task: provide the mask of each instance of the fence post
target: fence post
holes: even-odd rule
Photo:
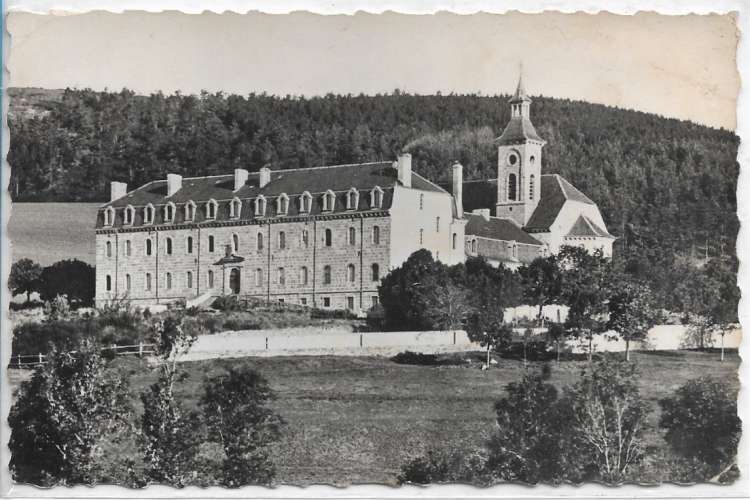
[[[453,334],[453,345],[456,345],[456,332],[454,329]]]
[[[265,337],[265,349],[268,350],[268,337]]]
[[[39,364],[42,364],[43,362],[43,357],[42,353],[38,353],[38,356]]]
[[[139,357],[143,358],[143,342],[141,341],[139,341]]]
[[[17,363],[19,369],[21,366],[21,356],[19,353],[17,356]]]
[[[364,347],[363,346],[363,335],[364,334],[360,333],[359,344],[360,342],[360,348]]]

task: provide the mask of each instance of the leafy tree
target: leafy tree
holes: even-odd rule
[[[428,450],[426,454],[415,458],[403,465],[397,478],[398,484],[417,484],[424,485],[434,483],[448,483],[489,484],[490,478],[486,473],[486,454],[481,451],[468,452],[461,449],[437,449]]]
[[[88,264],[76,259],[60,261],[44,268],[41,274],[41,288],[40,293],[42,300],[47,301],[53,300],[57,295],[65,295],[72,305],[83,306],[92,305],[95,293],[95,269]]]
[[[12,264],[9,279],[9,286],[14,296],[25,292],[26,296],[26,303],[30,302],[30,297],[31,293],[40,292],[42,269],[40,265],[27,258],[23,258]]]
[[[225,455],[222,470],[222,481],[225,486],[237,487],[249,484],[269,484],[275,476],[275,467],[270,458],[268,446],[279,439],[283,420],[266,406],[275,397],[267,381],[253,369],[244,366],[240,368],[229,368],[227,373],[207,380],[204,385],[205,391],[200,403],[203,410],[209,438],[218,441],[221,445]]]
[[[511,325],[503,321],[503,316],[502,309],[497,309],[479,306],[475,308],[468,318],[466,326],[467,335],[472,342],[478,343],[487,350],[487,363],[486,365],[489,369],[491,352],[501,352],[509,347],[512,341],[513,330]]]
[[[467,316],[470,310],[469,297],[469,292],[463,287],[449,281],[445,284],[432,284],[422,285],[426,290],[426,298],[427,302],[425,314],[427,317],[432,318],[432,324],[437,328],[441,330],[455,330],[463,327]],[[433,281],[426,276],[424,282],[428,282]]]
[[[10,466],[16,481],[48,486],[55,484],[93,484],[103,478],[102,459],[108,444],[122,440],[130,429],[129,421],[132,410],[129,400],[127,381],[107,366],[107,362],[100,354],[100,348],[85,339],[74,353],[51,350],[46,357],[46,363],[37,367],[30,380],[21,383],[16,401],[11,409],[8,420],[11,430],[9,446],[12,454]]]
[[[575,442],[569,439],[572,430],[570,420],[559,405],[557,388],[547,382],[549,371],[547,367],[540,373],[526,373],[521,382],[513,382],[506,386],[507,395],[495,403],[498,427],[488,443],[489,456],[486,466],[491,477],[498,480],[530,483],[547,482],[558,483],[564,480],[580,480],[580,472],[576,457]]]
[[[567,392],[565,402],[569,409],[573,432],[581,450],[581,459],[590,463],[598,472],[598,477],[608,483],[619,483],[627,479],[629,470],[642,459],[645,453],[643,434],[650,408],[640,395],[636,380],[637,375],[635,365],[610,358],[605,359],[590,365],[590,369],[584,372],[580,381]]]
[[[555,255],[551,255],[547,257],[539,257],[534,260],[527,266],[520,267],[518,271],[524,288],[523,296],[529,303],[538,307],[538,319],[541,327],[543,318],[543,306],[559,302],[562,292],[563,285],[562,280],[562,270]]]
[[[553,341],[555,345],[556,355],[556,360],[558,364],[560,361],[560,344],[567,334],[563,324],[558,322],[552,322],[548,324],[547,337]]]
[[[630,361],[630,341],[645,339],[650,329],[657,323],[658,313],[654,308],[652,294],[650,288],[645,283],[637,283],[627,280],[622,280],[613,287],[609,300],[609,319],[607,324],[608,328],[615,330],[626,343],[626,360]]]
[[[709,465],[712,475],[735,464],[741,429],[741,422],[737,414],[736,392],[730,390],[727,384],[711,377],[702,377],[689,381],[677,390],[674,395],[659,400],[662,411],[658,426],[667,431],[664,438],[675,452],[689,459],[697,459]]]
[[[712,259],[706,264],[704,273],[711,278],[711,284],[715,290],[711,296],[714,300],[708,304],[707,314],[710,323],[719,334],[721,338],[721,361],[725,360],[724,339],[727,332],[731,330],[732,326],[738,324],[738,306],[740,298],[740,290],[737,284],[737,264],[735,259]]]

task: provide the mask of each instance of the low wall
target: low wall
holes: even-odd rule
[[[183,359],[187,361],[227,357],[307,355],[382,356],[391,356],[407,350],[429,354],[466,351],[481,349],[480,345],[471,343],[465,331],[442,331],[372,332],[352,332],[306,329],[296,329],[228,332],[212,335],[200,336]]]
[[[650,330],[645,340],[631,343],[631,350],[675,350],[698,347],[696,342],[691,338],[689,327],[682,325],[657,325]],[[614,332],[594,337],[593,344],[593,352],[623,352],[627,348],[624,340],[618,338]],[[739,348],[742,337],[741,329],[737,328],[727,333],[724,337],[724,348]],[[588,341],[584,339],[570,339],[565,344],[566,350],[579,353],[588,352]],[[705,347],[720,348],[722,340],[720,334],[713,334],[710,341],[706,342]]]

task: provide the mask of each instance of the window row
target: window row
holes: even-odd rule
[[[336,194],[331,189],[321,195],[321,209],[325,212],[335,211],[336,206]],[[287,194],[283,193],[275,198],[276,210],[276,215],[289,215],[290,198]],[[352,187],[345,195],[346,210],[355,210],[359,207],[360,193],[356,188]],[[370,191],[370,209],[381,209],[383,205],[384,192],[378,185]],[[255,217],[265,217],[269,200],[263,194],[253,199]],[[304,214],[312,211],[312,194],[306,191],[298,198],[298,212]],[[204,203],[204,211],[205,219],[210,220],[217,218],[218,208],[218,202],[213,198]],[[163,222],[170,223],[175,221],[177,210],[176,203],[169,201],[163,208]],[[243,201],[236,197],[229,202],[229,218],[240,218],[242,211]],[[184,221],[189,222],[195,221],[197,204],[191,200],[184,204]],[[155,221],[156,208],[150,203],[143,208],[143,224],[151,224]],[[135,222],[136,208],[129,204],[123,211],[123,224],[130,225]],[[104,212],[104,226],[113,226],[115,218],[115,208],[110,206]]]
[[[276,235],[276,249],[282,250],[287,248],[287,232],[279,231]],[[346,234],[346,241],[351,247],[357,244],[357,230],[353,227],[349,227]],[[175,248],[174,239],[167,236],[164,240],[164,254],[173,255]],[[325,229],[323,235],[323,244],[327,247],[332,247],[334,238],[332,229]],[[380,226],[374,226],[371,231],[370,243],[374,245],[380,245]],[[310,234],[308,229],[303,229],[300,233],[300,247],[309,248]],[[144,245],[144,252],[146,256],[154,255],[154,241],[150,238],[146,238]],[[185,240],[185,254],[193,254],[195,246],[193,236],[188,236]],[[238,234],[231,234],[231,250],[235,253],[240,252],[240,242]],[[258,232],[256,239],[256,249],[261,252],[264,248],[265,232]],[[210,254],[216,251],[216,238],[210,234],[207,238],[207,250]],[[125,256],[132,256],[132,240],[125,240],[124,245]],[[107,241],[105,245],[105,252],[107,257],[113,257],[113,245],[111,241]]]
[[[522,201],[522,196],[516,174],[514,173],[509,173],[507,181],[507,199],[510,201]],[[534,200],[535,186],[535,177],[533,173],[529,177],[529,189],[528,196],[529,200]]]
[[[172,289],[175,281],[175,275],[167,271],[164,275],[163,287],[168,290]],[[152,273],[148,272],[144,274],[144,290],[151,291],[155,285]],[[192,289],[194,287],[193,280],[193,271],[188,271],[184,273],[184,288]],[[214,288],[214,271],[209,270],[207,273],[207,288]],[[107,292],[112,291],[113,284],[112,280],[112,276],[108,274],[105,278],[105,288]],[[131,274],[125,274],[125,287],[128,292],[132,290],[132,279]]]

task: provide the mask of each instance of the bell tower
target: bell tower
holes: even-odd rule
[[[522,227],[526,224],[539,203],[540,196],[542,148],[546,142],[538,136],[530,120],[530,105],[532,101],[526,94],[521,74],[515,93],[509,102],[511,110],[510,121],[497,141],[498,149],[498,186],[496,210],[496,216],[513,220],[517,225]]]

